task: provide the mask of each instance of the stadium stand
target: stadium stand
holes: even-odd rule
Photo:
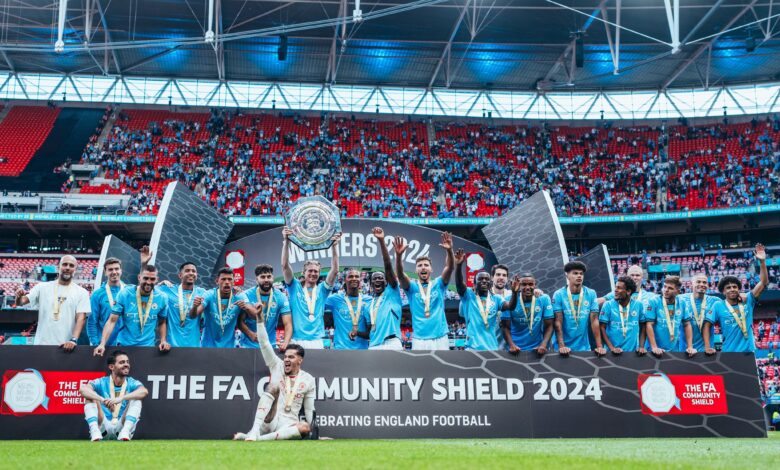
[[[0,176],[18,176],[26,167],[36,152],[47,138],[60,112],[60,108],[36,106],[13,106],[0,123],[0,159]]]
[[[116,120],[105,139],[91,142],[85,149],[80,163],[100,165],[101,183],[87,183],[71,189],[93,194],[132,194],[129,213],[156,213],[165,183],[180,179],[221,211],[230,215],[277,215],[298,197],[322,193],[339,202],[346,216],[421,216],[444,217],[499,215],[539,189],[549,189],[560,215],[583,215],[686,210],[771,203],[780,200],[780,160],[773,154],[780,132],[780,120],[775,116],[746,123],[664,127],[561,127],[489,126],[478,124],[367,120],[331,116],[307,117],[296,115],[247,114],[224,110],[196,113],[130,109],[116,112]]]

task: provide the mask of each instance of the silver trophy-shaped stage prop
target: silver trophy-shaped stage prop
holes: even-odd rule
[[[285,216],[286,225],[292,230],[291,241],[305,251],[312,251],[326,249],[332,245],[332,237],[337,233],[341,232],[341,221],[338,207],[328,200],[321,196],[312,196],[298,199]]]

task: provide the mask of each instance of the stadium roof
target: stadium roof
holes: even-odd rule
[[[364,0],[360,5],[363,21],[353,22],[354,0],[3,0],[0,4],[0,67],[15,72],[85,74],[235,80],[400,86],[430,88],[531,90],[537,88],[562,91],[706,87],[780,80],[780,42],[775,38],[780,10],[773,0],[477,0]],[[59,6],[68,3],[63,25],[64,53],[54,53],[58,32]],[[576,67],[574,57],[577,32],[583,37],[584,67]],[[212,2],[216,39],[212,44],[204,42]],[[280,33],[289,37],[286,61],[277,60]]]

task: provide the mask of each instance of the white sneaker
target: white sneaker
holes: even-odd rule
[[[233,440],[244,440],[247,438],[247,434],[240,432],[236,433],[235,433],[233,437]]]
[[[244,440],[248,442],[253,442],[257,440],[257,435],[253,433],[247,434]]]
[[[120,441],[129,441],[132,439],[131,438],[128,432],[125,432],[124,430],[120,432],[117,439]]]
[[[95,442],[103,440],[102,433],[98,430],[91,430],[90,433],[90,441]]]

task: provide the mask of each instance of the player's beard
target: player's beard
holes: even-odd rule
[[[59,274],[59,279],[66,282],[70,282],[71,281],[73,276],[72,273],[69,273],[63,272]]]
[[[263,292],[270,292],[273,286],[273,283],[269,282],[265,283],[263,283],[259,284],[260,290]]]

